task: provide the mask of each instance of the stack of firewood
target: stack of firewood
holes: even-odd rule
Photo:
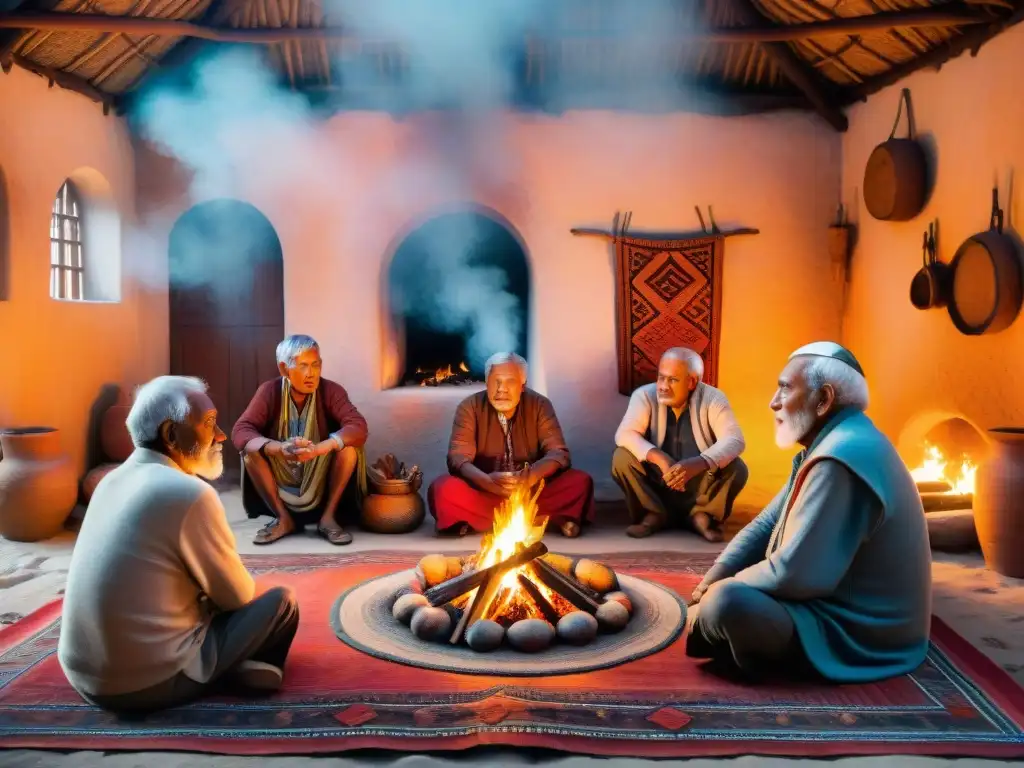
[[[377,483],[382,483],[399,481],[410,482],[421,472],[417,464],[408,469],[404,463],[400,463],[393,454],[388,453],[376,460],[374,464],[367,467],[367,474],[370,480]]]

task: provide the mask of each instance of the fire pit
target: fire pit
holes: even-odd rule
[[[339,601],[334,619],[336,632],[344,642],[373,655],[416,666],[462,672],[512,675],[573,673],[610,666],[653,653],[677,638],[685,622],[685,608],[678,596],[659,585],[616,572],[591,558],[570,558],[549,552],[542,540],[548,520],[537,515],[537,501],[542,485],[532,495],[520,487],[496,510],[493,531],[483,537],[479,551],[464,558],[434,554],[422,558],[415,569],[379,578],[351,589]]]

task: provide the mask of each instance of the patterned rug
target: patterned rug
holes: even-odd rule
[[[624,235],[616,237],[619,392],[628,396],[639,386],[655,381],[659,360],[665,350],[674,346],[686,346],[701,354],[705,368],[703,381],[713,386],[717,384],[717,371],[722,290],[722,260],[725,238],[713,235],[677,240],[653,240]]]
[[[299,595],[302,620],[281,693],[263,700],[211,699],[129,723],[83,703],[68,685],[55,658],[61,605],[54,603],[0,632],[0,745],[10,748],[196,751],[239,755],[325,753],[367,748],[411,752],[467,749],[476,746],[538,747],[585,754],[648,757],[686,757],[753,753],[805,757],[880,754],[956,755],[995,758],[1024,757],[1024,693],[997,667],[940,621],[934,623],[932,647],[924,664],[911,675],[871,685],[826,686],[816,684],[744,686],[721,678],[684,655],[681,639],[659,653],[612,668],[577,675],[507,678],[423,670],[370,657],[336,639],[329,616],[338,594],[363,581],[414,566],[418,556],[408,552],[368,552],[345,555],[259,556],[246,558],[262,585],[287,584]],[[689,593],[712,558],[667,552],[612,555],[606,561],[618,571],[660,583],[682,595]]]

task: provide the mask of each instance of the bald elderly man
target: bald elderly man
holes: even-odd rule
[[[837,683],[865,683],[911,672],[921,664],[927,652],[931,610],[931,557],[924,513],[916,485],[894,447],[865,414],[869,394],[861,366],[849,351],[833,342],[816,342],[794,351],[781,374],[770,406],[775,415],[776,443],[783,448],[800,445],[790,480],[772,502],[730,542],[694,593],[688,619],[686,654],[693,657],[718,659],[752,676],[771,670],[784,673],[809,673]]]
[[[748,469],[740,457],[746,441],[723,392],[703,382],[704,365],[700,355],[688,348],[678,347],[667,350],[660,359],[657,382],[639,387],[632,395],[627,410],[615,435],[616,448],[612,464],[613,477],[623,490],[632,524],[625,530],[630,537],[644,538],[670,525],[686,524],[709,541],[721,541],[721,524],[730,516],[735,499],[748,480]]]

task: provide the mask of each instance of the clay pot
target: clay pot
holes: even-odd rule
[[[49,538],[59,533],[77,501],[78,487],[75,469],[69,457],[61,451],[59,430],[47,427],[29,427],[3,430],[0,435],[4,459],[0,463],[0,535],[10,540],[30,542]]]
[[[131,405],[114,405],[107,409],[102,418],[100,426],[100,439],[101,447],[108,461],[113,462],[124,462],[135,449],[126,426],[126,419],[131,409]]]
[[[417,529],[425,518],[425,504],[419,493],[407,493],[402,495],[388,494],[370,494],[363,501],[360,521],[362,529],[376,533],[406,533]]]
[[[998,428],[987,430],[992,442],[992,454],[977,470],[973,503],[975,528],[987,566],[1002,575],[1015,578],[1024,578],[1024,510],[1020,506],[1024,493],[1024,428]]]

